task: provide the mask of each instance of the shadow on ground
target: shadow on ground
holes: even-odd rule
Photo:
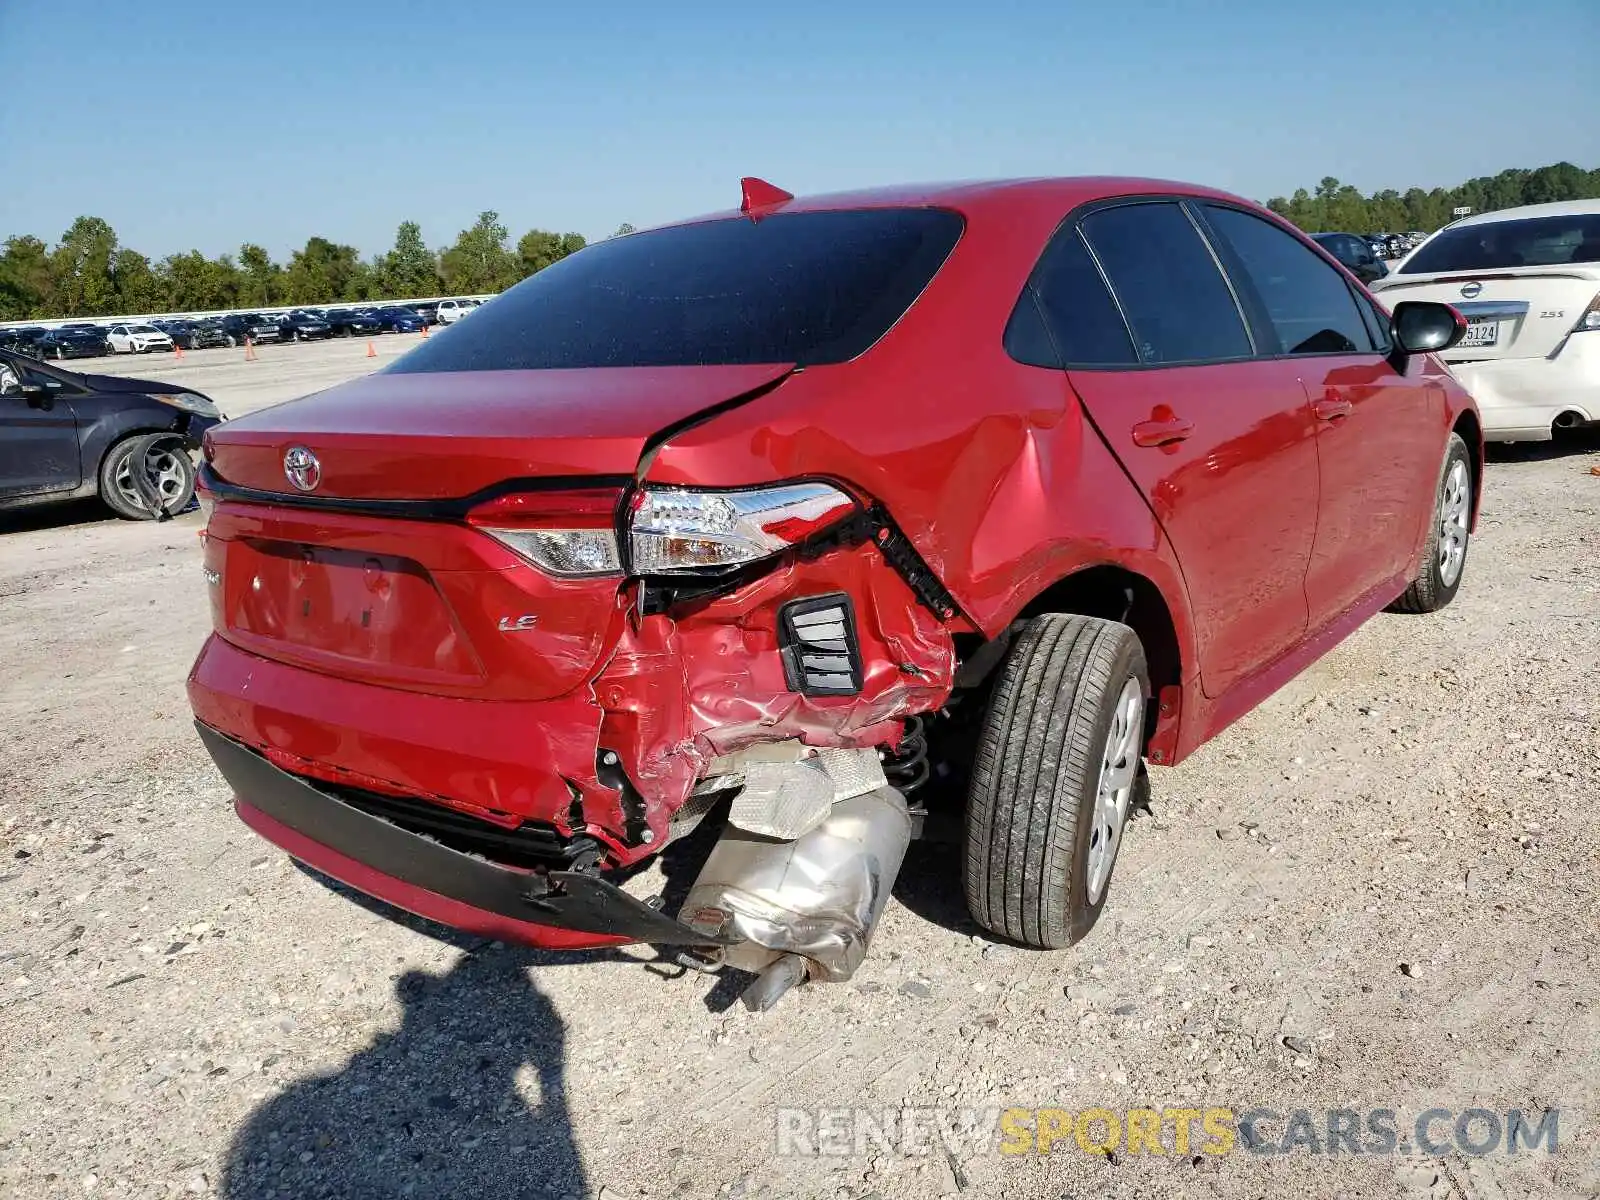
[[[1558,431],[1552,440],[1533,442],[1490,442],[1486,444],[1486,455],[1489,464],[1542,461],[1570,457],[1576,460],[1587,454],[1600,453],[1600,428],[1591,427],[1582,429]]]
[[[233,1200],[406,1197],[583,1197],[589,1192],[568,1116],[563,1075],[565,1026],[530,978],[528,968],[544,961],[536,951],[492,949],[465,955],[444,975],[407,971],[395,985],[404,1012],[399,1030],[382,1035],[333,1073],[303,1079],[256,1109],[232,1141],[220,1192]]]
[[[0,510],[0,535],[31,532],[82,525],[114,522],[118,520],[98,499],[92,498],[62,503],[44,503],[7,510]]]

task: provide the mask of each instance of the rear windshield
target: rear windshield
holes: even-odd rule
[[[1469,225],[1443,230],[1400,268],[1400,274],[1466,271],[1600,262],[1600,214],[1570,214]]]
[[[943,263],[962,232],[962,218],[949,210],[906,208],[811,212],[702,222],[615,238],[593,245],[544,269],[482,307],[474,321],[451,326],[386,369],[399,372],[782,363],[813,365],[842,362],[863,353],[903,315]]]

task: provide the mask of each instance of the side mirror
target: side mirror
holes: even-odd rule
[[[1392,327],[1396,347],[1409,354],[1433,353],[1445,351],[1456,345],[1467,332],[1467,321],[1455,308],[1443,303],[1423,301],[1406,301],[1397,304],[1393,312]]]

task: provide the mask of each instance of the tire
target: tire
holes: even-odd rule
[[[131,482],[131,472],[137,464],[143,462],[153,485],[159,490],[165,515],[171,515],[183,511],[193,499],[196,480],[195,469],[179,435],[171,433],[143,433],[129,436],[116,443],[102,460],[98,475],[99,497],[117,516],[130,520],[153,520],[158,515]]]
[[[1389,607],[1389,611],[1418,614],[1440,611],[1454,599],[1464,575],[1470,540],[1471,509],[1474,483],[1471,459],[1465,441],[1453,432],[1449,437],[1436,491],[1429,534],[1415,578],[1405,592]]]
[[[67,358],[64,348],[58,345],[55,349],[55,357],[57,361],[63,361]]]
[[[1149,786],[1141,763],[1149,682],[1143,647],[1133,630],[1119,623],[1075,615],[1045,615],[1030,622],[1009,651],[984,718],[968,792],[963,882],[972,917],[988,930],[1029,947],[1058,949],[1080,941],[1094,927],[1106,902],[1123,828],[1133,809],[1145,806]],[[1105,804],[1100,804],[1103,764],[1112,764]],[[1104,820],[1116,814],[1113,829]]]

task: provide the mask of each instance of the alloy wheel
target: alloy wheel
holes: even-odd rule
[[[1102,756],[1089,836],[1086,879],[1087,898],[1090,904],[1097,903],[1108,881],[1126,821],[1139,768],[1144,716],[1144,700],[1139,681],[1131,677],[1126,680],[1116,703]]]

